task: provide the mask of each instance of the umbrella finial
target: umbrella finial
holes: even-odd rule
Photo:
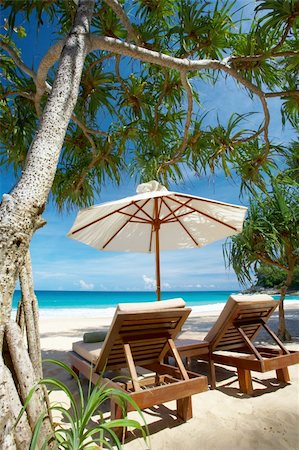
[[[137,194],[148,193],[146,192],[164,191],[168,191],[166,187],[161,184],[157,181],[155,180],[151,180],[150,182],[144,183],[138,185],[136,190]]]

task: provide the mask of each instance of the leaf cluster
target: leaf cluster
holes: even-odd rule
[[[251,197],[247,216],[241,233],[232,237],[230,241],[226,243],[224,250],[227,262],[232,266],[240,282],[244,284],[252,278],[252,270],[256,271],[260,264],[276,267],[287,273],[299,262],[299,184],[291,176],[295,173],[289,168],[287,168],[271,180],[271,189],[264,193],[259,192]]]
[[[68,386],[56,378],[44,378],[35,386],[30,391],[19,414],[16,424],[18,423],[25,411],[35,392],[40,386],[44,385],[51,389],[59,389],[65,394],[70,406],[60,403],[51,404],[49,411],[42,412],[37,420],[33,432],[30,450],[40,449],[45,450],[50,447],[56,450],[90,450],[98,448],[111,449],[116,448],[120,450],[122,446],[121,440],[116,432],[116,430],[122,427],[132,427],[141,431],[143,438],[147,443],[148,430],[142,412],[135,402],[128,394],[121,390],[107,387],[102,378],[93,388],[90,381],[87,394],[85,395],[79,378],[73,370],[62,362],[57,360],[47,359],[44,362],[56,365],[64,371],[75,380],[78,390],[78,400],[68,387]],[[101,410],[103,403],[112,399],[118,402],[122,410],[123,419],[105,419]],[[44,418],[49,414],[62,416],[62,420],[54,424],[52,432],[46,436],[42,436],[41,432]],[[143,423],[145,428],[136,420],[129,419],[127,416],[127,404],[130,404],[138,412],[140,419]],[[96,422],[93,416],[97,416]]]
[[[284,285],[287,276],[286,272],[276,267],[272,266],[268,266],[264,264],[261,264],[256,268],[255,273],[256,281],[255,286],[267,288],[279,288]],[[291,289],[299,289],[299,264],[295,268],[292,282],[290,286]]]
[[[188,73],[188,79],[192,88],[193,112],[184,151],[180,152],[187,116],[187,100],[179,72],[123,57],[116,58],[114,54],[104,51],[96,51],[86,57],[78,101],[74,113],[78,121],[71,121],[66,136],[52,192],[58,208],[90,205],[106,179],[118,184],[122,170],[126,170],[140,181],[158,179],[164,183],[182,180],[185,166],[198,173],[222,170],[227,177],[237,173],[241,178],[243,188],[259,187],[265,191],[267,176],[275,167],[277,154],[282,154],[282,148],[271,143],[269,148],[263,138],[261,122],[259,130],[247,125],[252,113],[240,115],[236,112],[227,120],[214,119],[211,111],[208,116],[201,103],[200,94],[223,77],[218,70],[208,70]],[[298,0],[262,0],[257,2],[256,16],[247,20],[237,1],[145,0],[121,1],[125,12],[130,21],[141,46],[172,56],[192,59],[211,58],[220,61],[224,58],[230,58],[231,67],[247,81],[253,83],[260,89],[271,93],[288,92],[281,102],[282,123],[297,127],[299,107],[296,74],[298,67]],[[16,172],[22,168],[38,122],[33,100],[36,90],[33,81],[17,67],[12,58],[0,47],[3,62],[0,92],[0,113],[4,125],[0,130],[1,166],[12,166]],[[30,21],[39,28],[50,23],[59,38],[66,35],[74,19],[76,7],[74,0],[42,1],[8,0],[0,7],[7,18],[6,32],[0,38],[22,57],[14,43],[15,33],[22,26],[26,32],[26,23]],[[118,16],[103,2],[96,2],[92,23],[92,33],[125,40],[129,34]],[[55,75],[55,67],[49,72],[48,83],[53,83]],[[45,93],[41,103],[43,108],[49,94]],[[273,57],[280,52],[282,57]]]

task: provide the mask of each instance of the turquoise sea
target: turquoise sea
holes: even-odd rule
[[[113,312],[118,303],[151,302],[156,300],[155,292],[144,291],[140,292],[133,292],[129,291],[119,292],[112,292],[102,291],[98,292],[90,291],[36,291],[40,309],[40,315],[43,317],[56,317],[68,315],[83,317],[88,316],[92,313],[98,316],[110,316]],[[162,299],[168,299],[181,297],[186,301],[187,305],[197,310],[207,309],[210,310],[218,307],[226,301],[231,294],[238,292],[226,291],[170,291],[162,293]],[[13,303],[13,307],[16,308],[21,293],[17,290],[14,295]],[[286,300],[295,300],[299,301],[299,296],[288,296]],[[278,299],[278,296],[273,297]]]

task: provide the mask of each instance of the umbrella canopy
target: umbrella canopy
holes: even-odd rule
[[[142,184],[137,187],[137,195],[110,202],[105,203],[80,210],[72,227],[67,236],[100,250],[132,252],[154,252],[156,256],[156,271],[157,297],[160,301],[160,251],[188,248],[201,247],[220,239],[239,233],[242,229],[243,223],[247,208],[239,206],[176,192],[169,191],[155,180],[150,182]]]

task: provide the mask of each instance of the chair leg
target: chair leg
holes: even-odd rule
[[[277,380],[281,382],[288,383],[290,382],[290,379],[288,367],[286,367],[284,368],[278,369],[276,370]]]
[[[191,397],[185,397],[185,398],[177,400],[177,416],[182,419],[182,420],[187,421],[192,418],[193,414],[192,413],[192,401]]]
[[[253,391],[252,381],[251,374],[250,370],[242,369],[238,368],[237,370],[240,389],[241,392],[246,394],[248,395],[252,395]]]
[[[77,367],[73,366],[71,366],[71,368],[74,372],[75,374],[79,376],[80,374],[79,369],[78,371]]]
[[[187,369],[189,369],[191,365],[192,358],[190,357],[186,357],[186,360],[185,365]]]
[[[209,369],[211,380],[211,389],[216,389],[216,377],[215,364],[214,362],[210,357],[209,362]]]
[[[113,400],[110,401],[111,416],[111,420],[122,419],[123,417],[123,413],[122,409],[118,403]],[[122,443],[125,438],[126,438],[127,432],[127,428],[123,427],[114,427],[113,430]]]

